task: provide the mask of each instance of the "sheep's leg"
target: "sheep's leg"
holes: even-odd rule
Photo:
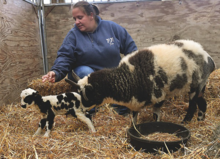
[[[198,100],[197,98],[197,102],[199,109],[198,116],[197,120],[199,121],[203,121],[205,118],[205,113],[207,108],[207,104],[205,99],[203,98],[205,89],[205,86],[204,86],[202,91],[199,95]]]
[[[137,123],[137,119],[138,113],[137,111],[132,111],[133,115],[133,122],[136,126]]]
[[[203,121],[205,118],[205,114],[207,106],[206,100],[202,97],[199,97],[197,101],[197,102],[199,109],[198,116],[197,120],[199,121]]]
[[[40,135],[43,128],[45,127],[46,123],[46,118],[45,118],[41,119],[41,121],[39,122],[39,126],[37,130],[34,135]]]
[[[153,107],[153,119],[158,122],[160,121],[160,109],[164,102],[165,101],[160,101],[162,102],[156,103]]]
[[[193,92],[195,93],[190,93],[189,96],[190,96],[189,103],[189,107],[187,111],[187,115],[186,113],[184,120],[183,119],[182,123],[187,123],[185,122],[191,121],[197,108],[197,105],[198,93]]]
[[[51,131],[54,121],[55,115],[52,111],[53,110],[49,110],[48,113],[46,124],[46,134],[45,132],[44,137],[49,137],[49,135]]]
[[[95,131],[96,133],[96,131],[91,120],[91,118],[90,114],[86,114],[86,115],[82,112],[78,110],[77,110],[76,115],[74,111],[74,113],[73,117],[75,115],[77,118],[83,122],[86,123],[90,130],[90,131],[94,133]]]

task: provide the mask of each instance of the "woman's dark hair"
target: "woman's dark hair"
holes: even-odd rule
[[[88,3],[87,1],[80,1],[76,3],[73,5],[73,8],[82,8],[85,14],[90,15],[91,13],[92,12],[94,16],[94,17],[97,21],[97,14],[98,16],[100,12],[99,11],[98,7],[96,5]]]

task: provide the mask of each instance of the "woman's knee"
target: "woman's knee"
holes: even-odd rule
[[[90,67],[88,66],[78,66],[80,67],[76,67],[74,70],[75,73],[81,78],[82,78],[88,75],[93,72],[95,71]]]

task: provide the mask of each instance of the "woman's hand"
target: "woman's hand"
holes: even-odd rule
[[[53,71],[51,71],[46,74],[47,75],[42,76],[42,82],[44,82],[48,80],[50,82],[54,83],[55,81],[55,72]]]

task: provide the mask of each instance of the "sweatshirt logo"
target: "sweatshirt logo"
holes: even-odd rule
[[[110,45],[110,46],[113,45],[114,45],[114,41],[113,37],[109,38],[106,39],[107,43],[111,44]]]

